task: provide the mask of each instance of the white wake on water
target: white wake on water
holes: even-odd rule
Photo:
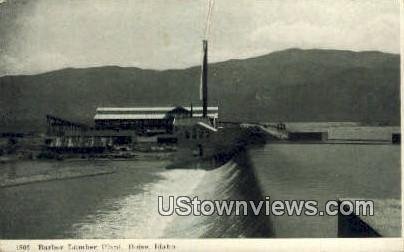
[[[74,231],[79,238],[157,238],[165,236],[164,231],[176,216],[161,216],[158,212],[158,196],[163,196],[165,201],[168,202],[168,196],[190,196],[208,172],[204,170],[181,170],[165,170],[157,174],[161,176],[161,180],[143,185],[143,192],[118,199],[114,202],[108,202],[113,206],[115,210],[107,212],[100,212],[86,217],[84,222],[77,224],[73,227]]]
[[[223,166],[213,170],[183,169],[164,170],[158,173],[160,179],[151,183],[142,185],[142,192],[138,192],[131,195],[108,202],[113,209],[87,216],[81,223],[75,225],[73,233],[80,238],[188,238],[211,237],[237,237],[252,236],[261,224],[257,223],[255,219],[249,217],[225,216],[214,215],[210,216],[179,216],[174,213],[172,216],[161,216],[158,212],[158,196],[163,196],[164,202],[164,209],[167,209],[169,196],[186,196],[192,198],[197,196],[199,200],[225,200],[246,198],[245,193],[251,190],[251,182],[246,174],[235,161],[231,160]]]

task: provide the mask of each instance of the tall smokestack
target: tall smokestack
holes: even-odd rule
[[[203,40],[203,55],[202,74],[201,79],[202,91],[203,111],[203,117],[207,117],[208,97],[208,89],[207,85],[208,79],[208,42],[207,40]]]

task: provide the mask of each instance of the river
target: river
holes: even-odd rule
[[[157,196],[197,196],[203,199],[249,199],[256,200],[268,195],[273,199],[315,199],[321,201],[342,197],[375,198],[388,198],[399,199],[401,194],[400,182],[400,147],[395,145],[267,144],[266,146],[250,149],[243,157],[239,157],[216,170],[187,170],[181,169],[165,170],[166,161],[23,161],[4,164],[0,164],[0,176],[16,177],[51,169],[61,169],[74,166],[80,168],[113,167],[116,172],[112,174],[36,183],[0,189],[0,238],[7,239],[105,238],[148,238],[171,237],[182,238],[205,237],[336,237],[335,218],[324,217],[224,216],[159,216],[157,209]]]

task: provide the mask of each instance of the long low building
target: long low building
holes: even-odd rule
[[[173,129],[173,123],[175,118],[194,117],[202,117],[203,107],[188,107],[179,106],[175,107],[105,107],[97,108],[96,114],[94,118],[96,129],[111,129],[130,130],[134,130],[139,134],[160,133],[171,133]],[[207,107],[207,117],[215,124],[219,116],[219,107]]]

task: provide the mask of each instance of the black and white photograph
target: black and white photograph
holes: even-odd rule
[[[404,3],[398,0],[76,0],[0,0],[0,247],[0,251],[86,251],[194,251],[176,246],[174,239],[191,239],[215,241],[219,238],[230,238],[225,251],[256,251],[238,246],[236,241],[281,240],[285,238],[338,238],[402,238],[401,110],[400,93],[400,11]],[[88,239],[170,239],[159,242],[123,244],[106,243],[94,245],[79,242]],[[19,240],[37,240],[39,244],[20,243],[3,249],[1,244]],[[76,241],[63,245],[48,240],[66,240]],[[271,251],[262,246],[260,251]]]

